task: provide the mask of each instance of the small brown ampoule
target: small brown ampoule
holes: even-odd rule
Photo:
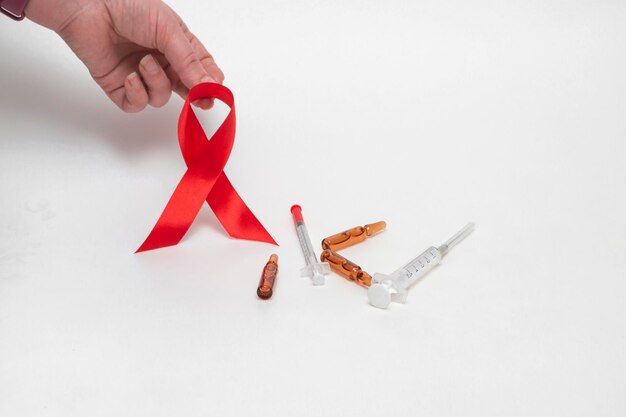
[[[385,230],[386,226],[386,222],[382,221],[378,222],[356,227],[326,238],[322,242],[322,248],[326,250],[327,249],[334,251],[340,250],[363,241],[367,238]]]
[[[331,268],[340,275],[350,280],[355,282],[359,285],[366,288],[370,288],[372,277],[368,273],[362,270],[360,266],[357,265],[329,249],[325,249],[321,254],[320,259],[323,262],[328,262]]]
[[[257,295],[262,299],[267,299],[271,298],[276,277],[277,277],[278,267],[277,260],[278,262],[278,257],[276,254],[272,254],[264,268],[259,284],[257,291]]]

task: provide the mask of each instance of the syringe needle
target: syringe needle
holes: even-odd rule
[[[444,255],[451,249],[464,239],[474,230],[475,226],[474,222],[470,222],[444,243],[438,248],[442,255]]]

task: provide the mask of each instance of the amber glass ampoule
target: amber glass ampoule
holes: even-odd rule
[[[350,280],[355,282],[359,285],[368,288],[370,287],[372,278],[369,274],[361,269],[361,267],[355,264],[344,257],[336,253],[329,249],[325,249],[321,254],[320,259],[323,262],[328,262],[331,268],[340,275]]]
[[[322,248],[326,250],[327,249],[334,251],[340,250],[361,242],[370,237],[385,230],[386,226],[386,222],[382,221],[378,222],[356,227],[326,238],[322,242]]]
[[[279,257],[275,254],[272,254],[269,259],[263,270],[257,291],[257,295],[262,299],[268,299],[272,297],[273,291],[273,287],[277,276],[278,268],[277,262]]]

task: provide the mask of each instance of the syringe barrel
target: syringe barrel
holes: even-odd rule
[[[424,276],[437,265],[439,264],[443,256],[437,247],[430,247],[413,259],[404,266],[396,271],[391,276],[397,284],[403,289],[407,289]]]
[[[298,237],[305,259],[307,265],[317,263],[317,259],[305,225],[303,222],[297,224],[296,228]]]

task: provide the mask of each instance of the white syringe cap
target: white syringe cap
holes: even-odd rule
[[[373,275],[373,282],[368,291],[368,297],[370,304],[377,308],[386,309],[391,302],[406,303],[407,291],[397,281],[397,274],[388,275],[377,273]]]
[[[377,308],[386,309],[391,302],[391,290],[388,285],[385,285],[381,283],[374,283],[368,290],[368,297],[370,304]]]

